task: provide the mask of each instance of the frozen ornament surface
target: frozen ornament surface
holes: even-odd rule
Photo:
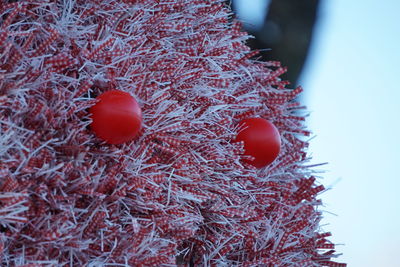
[[[278,156],[280,151],[281,141],[280,135],[278,130],[272,123],[265,119],[261,118],[249,118],[242,120],[239,124],[239,132],[237,136],[235,141],[243,141],[244,143],[245,155],[253,157],[253,159],[244,159],[243,161],[248,163],[258,168],[261,168],[266,166],[273,162]]]
[[[102,94],[96,98],[98,101],[90,110],[92,121],[91,128],[98,137],[110,144],[121,144],[130,141],[137,135],[141,128],[142,118],[142,112],[140,107],[135,98],[131,95],[129,93],[118,90],[111,90]]]

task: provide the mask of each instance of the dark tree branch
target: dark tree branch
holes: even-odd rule
[[[263,26],[260,31],[255,32],[250,29],[245,29],[257,38],[248,41],[248,44],[254,49],[263,49],[264,51],[261,52],[262,60],[276,60],[281,61],[283,65],[288,67],[288,71],[282,78],[291,82],[292,86],[296,86],[308,54],[310,45],[312,39],[314,26],[317,20],[317,16],[320,0],[272,0],[268,8],[268,12]],[[271,49],[266,51],[265,49]]]

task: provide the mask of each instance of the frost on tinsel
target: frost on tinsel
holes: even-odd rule
[[[56,1],[31,0],[27,1],[0,1],[0,160],[0,254],[2,266],[315,266],[346,266],[330,260],[336,256],[333,244],[326,239],[330,234],[319,231],[321,201],[316,196],[325,189],[316,180],[311,169],[307,167],[306,142],[297,137],[310,134],[302,127],[303,116],[298,114],[303,107],[293,100],[301,91],[301,87],[290,91],[279,77],[285,70],[278,62],[259,62],[252,59],[256,55],[243,43],[249,36],[240,30],[240,23],[230,19],[230,11],[220,1],[202,0],[62,0]],[[109,145],[96,138],[91,131],[88,110],[95,102],[94,98],[101,93],[112,89],[127,91],[136,97],[143,111],[143,130],[138,138],[123,145]],[[263,117],[278,126],[282,139],[281,153],[274,163],[263,169],[256,169],[241,163],[243,148],[242,143],[233,143],[239,120],[250,117]]]

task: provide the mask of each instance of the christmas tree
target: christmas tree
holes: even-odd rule
[[[321,204],[317,196],[324,188],[313,175],[313,170],[307,166],[306,141],[300,137],[311,134],[304,127],[304,107],[294,100],[302,88],[286,89],[287,83],[278,77],[286,70],[277,62],[259,62],[244,42],[250,37],[241,30],[241,23],[231,18],[231,11],[221,1],[201,0],[41,0],[13,1],[1,1],[0,42],[0,251],[2,266],[346,266],[331,260],[336,256],[333,244],[326,239],[330,234],[321,232],[319,224],[322,215],[318,208]],[[111,127],[112,121],[95,121],[95,106],[102,102],[101,96],[110,91],[123,93],[132,97],[140,108],[141,125],[129,139],[115,143],[98,132],[95,123],[104,128]],[[258,155],[246,151],[247,140],[237,135],[246,128],[243,122],[256,118],[265,120],[280,134],[277,158],[257,166]],[[117,125],[124,126],[119,117]]]

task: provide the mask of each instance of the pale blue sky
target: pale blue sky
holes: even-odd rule
[[[320,18],[310,56],[300,83],[305,87],[304,99],[311,112],[309,127],[316,135],[311,144],[311,151],[315,162],[330,162],[323,168],[330,171],[323,175],[323,183],[327,186],[334,183],[333,189],[321,195],[326,204],[324,210],[337,214],[337,217],[326,212],[323,229],[333,232],[333,242],[346,244],[336,248],[344,254],[339,260],[349,263],[349,267],[400,267],[400,260],[398,256],[400,245],[400,177],[399,173],[400,159],[400,92],[399,88],[400,70],[400,1],[396,0],[375,1],[371,0],[324,0],[320,12]],[[255,5],[263,0],[236,0],[243,9],[240,15],[244,20],[257,24],[263,16]]]

